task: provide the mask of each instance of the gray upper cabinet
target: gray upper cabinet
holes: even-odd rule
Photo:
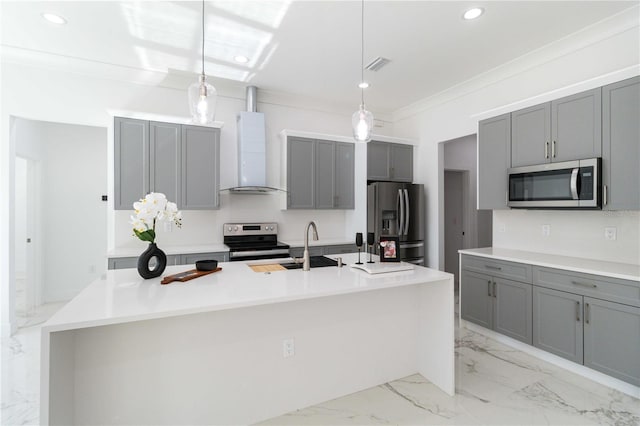
[[[334,207],[338,209],[355,209],[355,145],[352,143],[336,143],[335,156],[335,202]]]
[[[551,103],[544,103],[546,104],[537,105],[511,113],[511,167],[515,167],[545,163],[550,161],[551,139]]]
[[[355,161],[355,144],[296,137],[287,137],[287,209],[354,209]]]
[[[390,143],[377,141],[372,141],[367,144],[367,179],[374,181],[382,181],[413,182],[413,146],[411,145]]]
[[[116,117],[114,123],[114,210],[131,210],[133,203],[146,195],[150,191],[149,176],[149,121]]]
[[[500,116],[480,121],[478,131],[478,209],[508,209],[506,200],[507,194],[507,172],[511,159],[511,114],[505,114]]]
[[[293,137],[289,137],[287,141],[287,208],[292,209],[312,209],[315,205],[315,186],[314,182],[315,168],[315,141],[311,139]]]
[[[636,386],[640,386],[640,308],[600,300],[584,296],[584,365],[630,383]]]
[[[114,209],[131,210],[133,203],[150,192],[163,192],[169,201],[175,202],[181,210],[218,209],[219,171],[219,140],[220,130],[216,128],[157,122],[116,117],[114,123]]]
[[[570,293],[534,286],[533,291],[533,345],[537,347],[577,363],[583,364],[583,309],[582,296]]]
[[[182,138],[181,161],[182,165],[181,178],[181,199],[182,209],[191,210],[215,209],[219,207],[219,171],[218,167],[220,154],[219,129],[207,127],[182,125]]]
[[[150,140],[150,191],[164,193],[168,200],[179,203],[180,195],[179,179],[181,171],[181,126],[178,124],[155,122],[149,122]]]
[[[320,209],[333,209],[335,202],[336,170],[335,156],[336,150],[335,142],[319,140],[315,142],[315,208]]]
[[[602,116],[601,87],[591,90],[520,110],[511,113],[512,120],[511,155],[511,167],[515,167],[596,157],[601,156],[601,128]]]
[[[603,138],[602,161],[604,193],[603,202],[603,208],[609,210],[640,210],[640,189],[637,184],[640,178],[640,77],[636,77],[602,87],[603,100]]]
[[[552,101],[551,106],[552,139],[551,146],[551,162],[557,162],[596,157],[601,157],[602,137],[602,112],[601,87]]]

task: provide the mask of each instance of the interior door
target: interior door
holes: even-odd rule
[[[445,271],[454,274],[455,280],[455,287],[458,288],[459,276],[459,259],[458,250],[463,249],[463,220],[464,216],[463,203],[463,172],[445,170],[444,192],[445,202],[444,214],[445,228]]]

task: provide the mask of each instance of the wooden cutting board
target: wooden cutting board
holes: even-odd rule
[[[182,272],[177,274],[166,276],[162,279],[161,284],[168,284],[175,281],[185,282],[196,278],[216,272],[223,270],[220,266],[214,270],[208,271],[200,271],[196,269],[191,270]]]
[[[280,264],[266,264],[264,265],[250,265],[251,269],[255,272],[271,272],[285,270],[287,269]]]

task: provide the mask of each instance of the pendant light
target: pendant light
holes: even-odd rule
[[[188,91],[190,111],[194,123],[203,124],[212,123],[214,119],[216,106],[217,92],[213,85],[206,82],[204,53],[205,43],[205,16],[204,9],[205,5],[203,0],[202,5],[202,71],[198,81],[190,85]]]
[[[364,83],[364,0],[362,0],[361,5],[361,79],[359,87],[361,88],[361,103],[358,111],[355,112],[352,117],[352,127],[355,140],[359,142],[369,142],[371,139],[371,134],[373,126],[373,114],[365,109],[364,96],[364,88],[367,87]]]

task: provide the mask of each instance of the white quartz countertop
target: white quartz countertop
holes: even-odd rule
[[[219,252],[228,252],[229,248],[224,244],[220,243],[216,244],[196,245],[172,246],[163,246],[160,242],[158,246],[166,255],[185,254],[200,253]],[[112,249],[107,252],[107,257],[113,258],[124,257],[138,257],[141,253],[145,251],[149,244],[144,244],[134,247],[120,247]]]
[[[351,244],[355,245],[355,235],[352,239],[342,238],[329,238],[314,240],[310,237],[308,243],[309,241],[309,246],[321,246],[342,245],[346,245]],[[292,247],[304,247],[304,239],[296,240],[292,240],[286,239],[281,241],[282,242],[291,246]]]
[[[459,253],[463,254],[515,262],[525,263],[545,267],[562,269],[571,271],[605,276],[635,281],[640,281],[640,265],[604,261],[543,253],[491,247],[489,248],[483,248],[459,250]]]
[[[220,263],[221,271],[182,283],[176,282],[166,285],[160,285],[161,277],[145,280],[139,276],[136,269],[109,270],[102,279],[94,281],[43,325],[43,332],[51,332],[169,317],[190,314],[270,304],[419,284],[452,279],[451,274],[418,266],[409,271],[371,275],[363,271],[351,268],[347,265],[356,261],[358,254],[341,254],[345,264],[342,268],[332,267],[314,268],[310,271],[288,270],[265,273],[254,272],[249,266],[253,261]],[[164,275],[169,275],[188,270],[188,266],[168,266]]]

